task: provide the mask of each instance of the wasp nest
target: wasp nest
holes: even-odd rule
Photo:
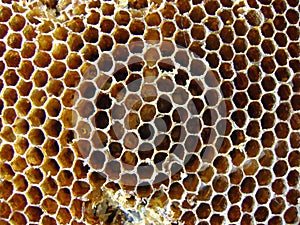
[[[45,0],[39,1],[1,0],[0,11],[0,130],[0,224],[52,224],[184,224],[188,225],[223,224],[299,224],[300,109],[299,0],[176,0],[141,0],[97,1]]]

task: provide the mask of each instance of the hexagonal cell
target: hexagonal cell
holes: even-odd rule
[[[25,213],[30,221],[33,222],[39,222],[40,219],[43,213],[42,209],[40,207],[32,206],[28,206],[25,211]]]
[[[252,212],[254,205],[255,201],[254,203],[254,200],[252,196],[248,196],[246,197],[245,197],[242,203],[242,210],[245,212]]]
[[[0,205],[1,210],[0,214],[1,218],[6,219],[8,219],[11,213],[11,209],[9,205],[7,205],[9,204],[5,202],[1,202]]]
[[[18,14],[13,16],[12,16],[9,21],[10,28],[14,30],[15,31],[21,31],[23,28],[25,24],[25,19],[22,15]]]
[[[297,208],[293,206],[290,207],[285,211],[284,215],[284,219],[286,223],[292,223],[296,222],[299,218],[297,215]]]
[[[122,166],[125,170],[133,170],[134,168],[137,164],[138,160],[137,156],[133,153],[129,151],[125,151],[122,156],[121,158]]]
[[[30,97],[31,101],[35,106],[39,107],[43,105],[47,99],[47,96],[44,90],[35,89],[31,91]]]
[[[61,150],[58,156],[58,161],[61,166],[65,168],[68,168],[72,166],[74,158],[74,154],[72,150],[68,148],[65,148]]]
[[[269,212],[268,208],[264,206],[259,206],[261,207],[258,207],[254,214],[254,216],[257,222],[261,222],[265,221],[268,217],[269,216]]]
[[[105,165],[105,172],[108,176],[111,179],[115,180],[119,178],[120,176],[121,170],[121,166],[119,162],[115,160],[112,160],[108,162]]]
[[[169,192],[168,191],[169,198],[173,199],[177,199],[179,200],[181,199],[184,192],[184,190],[181,184],[177,182],[173,183],[170,185]]]
[[[126,89],[122,83],[118,83],[114,85],[113,85],[111,89],[111,92],[110,93],[113,98],[115,98],[119,103],[124,98],[126,93]]]
[[[268,131],[263,133],[261,139],[263,148],[264,147],[272,147],[274,143],[275,139],[274,134],[272,131]]]
[[[11,208],[14,210],[20,210],[22,211],[27,206],[27,202],[26,197],[22,194],[14,194],[14,196],[13,194],[8,202],[9,203]]]
[[[70,208],[72,215],[73,215],[77,217],[78,218],[79,218],[83,215],[82,214],[83,201],[78,199],[74,199],[71,204],[71,210]]]
[[[39,148],[35,147],[31,148],[26,152],[26,161],[32,166],[37,166],[41,165],[42,161],[43,163],[44,156],[42,152]]]
[[[46,177],[41,184],[41,188],[43,192],[45,195],[49,195],[54,196],[56,194],[58,187],[56,182],[53,178],[49,176],[50,177]]]
[[[142,198],[146,198],[150,196],[153,192],[153,190],[151,184],[147,182],[142,182],[140,183],[139,183],[136,189],[138,196]]]
[[[28,222],[26,218],[23,214],[24,213],[18,212],[14,212],[11,217],[10,219],[10,223],[15,224],[26,225]]]
[[[131,132],[127,132],[129,133],[125,134],[123,142],[124,146],[128,149],[133,149],[137,147],[139,142],[138,137],[135,133]]]
[[[218,211],[216,212],[221,212],[225,210],[227,206],[227,201],[225,197],[221,195],[215,195],[212,199],[212,204],[211,202],[213,210]]]
[[[30,186],[26,193],[27,199],[29,202],[29,203],[37,205],[40,204],[41,201],[43,197],[43,195],[39,187],[35,186]]]
[[[235,222],[239,220],[241,216],[241,211],[239,206],[235,205],[233,206],[231,206],[229,210],[227,215],[229,220],[231,221],[229,222]]]
[[[61,187],[62,186],[71,186],[73,179],[74,179],[73,176],[72,172],[71,172],[68,170],[60,170],[59,174],[58,175],[57,179]]]
[[[44,215],[41,221],[41,224],[44,225],[48,224],[51,225],[57,225],[56,220],[55,219],[51,217],[46,215],[45,217]]]
[[[120,140],[124,134],[125,130],[124,132],[124,127],[120,122],[116,122],[110,126],[110,130],[108,132],[110,136],[113,140]]]
[[[60,188],[57,194],[57,198],[58,202],[62,205],[67,206],[70,204],[71,200],[71,193],[69,189],[67,188],[62,188],[61,190]]]

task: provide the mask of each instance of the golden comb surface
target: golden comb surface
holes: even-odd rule
[[[300,164],[300,115],[299,0],[117,0],[113,1],[69,0],[0,0],[0,225],[41,224],[45,225],[60,224],[82,225],[87,224],[183,224],[187,225],[250,224],[300,224],[299,168]]]

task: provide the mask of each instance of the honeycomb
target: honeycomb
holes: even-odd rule
[[[182,224],[188,225],[223,224],[300,224],[300,218],[300,150],[300,121],[299,0],[113,0],[40,0],[0,0],[0,225],[41,224],[45,225],[60,224],[82,225],[89,224]]]

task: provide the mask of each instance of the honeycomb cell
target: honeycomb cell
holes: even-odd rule
[[[17,33],[13,33],[9,35],[7,40],[7,44],[12,48],[20,49],[22,44],[22,36],[19,34]]]
[[[88,165],[83,165],[83,161],[81,160],[77,160],[74,165],[73,170],[74,173],[77,179],[83,179],[87,177],[87,174],[90,168]]]
[[[39,148],[35,147],[33,148],[31,148],[27,150],[26,155],[26,161],[32,166],[37,166],[41,165],[41,164],[43,161],[44,157],[42,152]]]
[[[175,35],[175,41],[177,45],[183,48],[187,48],[190,44],[191,40],[190,41],[190,37],[188,33],[184,31],[177,31]]]
[[[50,175],[49,177],[45,178],[41,184],[41,188],[43,192],[45,195],[49,195],[54,196],[56,193],[58,188],[57,183]]]
[[[27,220],[25,216],[26,215],[24,215],[20,212],[14,212],[11,217],[10,220],[11,223],[14,224],[18,224],[23,225],[27,224],[28,221]]]
[[[173,19],[176,11],[176,9],[172,4],[168,3],[166,3],[162,9],[161,12],[164,18],[167,19]]]
[[[15,120],[17,115],[16,114],[15,110],[12,108],[7,108],[3,110],[2,114],[3,118],[3,122],[9,124],[13,124]]]
[[[72,218],[70,213],[68,209],[66,208],[60,208],[58,211],[56,218],[58,222],[62,224],[66,224],[69,223],[69,222],[71,219]]]
[[[162,152],[155,154],[154,159],[154,163],[156,167],[159,171],[163,171],[163,166],[166,162],[167,158],[167,154],[165,152]],[[182,171],[182,167],[175,163],[171,165],[171,170],[172,176],[170,177],[174,180],[179,180],[180,178],[180,174]]]
[[[143,182],[139,184],[136,189],[137,191],[138,196],[142,198],[144,197],[144,198],[148,197],[152,194],[153,190],[151,184],[147,182]]]
[[[33,61],[35,65],[41,68],[45,68],[46,67],[50,64],[52,59],[51,60],[51,56],[47,53],[45,52],[37,52],[35,55],[35,57]]]
[[[285,84],[281,85],[278,89],[278,95],[279,95],[281,100],[288,100],[291,94],[291,91],[289,86],[287,85],[283,85]]]
[[[286,28],[287,24],[287,22],[284,17],[285,16],[277,15],[274,19],[274,25],[276,29],[277,30],[282,31]]]
[[[128,40],[130,35],[128,31],[126,29],[122,28],[118,28],[115,30],[113,35],[116,42],[122,44],[126,44]]]
[[[240,189],[238,186],[234,186],[230,188],[228,192],[228,196],[229,200],[232,204],[236,203],[240,201],[242,197],[242,192],[241,194]]]
[[[97,131],[93,133],[92,138],[92,143],[93,147],[99,149],[97,148],[102,148],[106,146],[108,142],[108,139],[107,134],[100,130],[97,130]],[[86,158],[88,155],[90,151],[90,149],[80,149],[79,154],[81,157]]]
[[[264,94],[261,99],[261,101],[263,105],[266,110],[271,111],[275,104],[275,102],[276,100],[274,95],[270,93],[266,93],[268,94]]]
[[[43,197],[43,195],[41,191],[38,187],[34,186],[31,186],[27,191],[26,193],[27,199],[29,202],[29,203],[37,205],[40,203]]]
[[[22,30],[23,29],[26,22],[25,18],[22,15],[18,14],[13,16],[12,16],[9,21],[9,25],[11,29],[17,32]]]
[[[253,224],[253,219],[251,215],[249,214],[244,214],[242,218],[241,223],[243,225],[249,224]]]
[[[34,222],[39,222],[40,219],[43,214],[43,212],[41,208],[36,206],[28,206],[25,211],[25,213],[27,216],[29,220],[29,221]]]
[[[203,181],[204,183],[208,183],[211,180],[214,175],[214,171],[212,166],[209,166],[205,165],[201,167],[198,173],[199,176],[202,182]]]
[[[262,169],[257,173],[256,177],[257,181],[260,186],[268,185],[271,181],[272,177],[272,175],[270,171],[266,169]]]
[[[112,80],[112,78],[104,74],[99,74],[97,78],[95,83],[96,83],[98,88],[102,90],[106,90],[110,88]]]
[[[208,218],[211,212],[211,208],[209,204],[205,203],[201,203],[198,207],[196,211],[197,215],[199,219],[204,219]]]
[[[244,193],[252,193],[256,186],[256,182],[255,182],[254,178],[250,177],[246,177],[245,180],[244,178],[241,184],[241,191]]]
[[[173,22],[169,21],[165,21],[161,26],[162,32],[163,37],[172,37],[176,30],[176,28]]]
[[[270,189],[265,188],[261,188],[259,189],[258,189],[255,195],[255,197],[258,203],[261,204],[266,204],[269,200],[271,196],[271,194],[269,190]]]
[[[130,191],[134,190],[134,189],[137,184],[137,178],[135,174],[122,174],[120,179],[121,185],[124,190],[129,190],[127,191],[132,190]]]
[[[82,63],[82,59],[81,58],[78,54],[74,53],[70,53],[68,56],[67,60],[67,64],[70,69],[76,69],[80,67]]]
[[[280,214],[285,208],[285,203],[283,198],[281,197],[275,197],[277,198],[273,198],[270,203],[269,205],[272,213],[275,214]]]
[[[11,209],[9,205],[7,204],[9,203],[1,202],[0,205],[1,211],[1,215],[0,213],[1,218],[6,219],[8,219],[11,213]]]
[[[175,144],[171,147],[170,152],[171,153],[175,155],[180,159],[183,159],[184,155],[184,147],[180,144]]]
[[[83,201],[82,203],[82,201],[78,199],[74,199],[71,204],[71,211],[72,215],[76,216],[77,218],[81,218],[82,214]]]
[[[152,165],[147,163],[140,163],[137,167],[137,173],[139,177],[140,180],[151,179],[152,175],[153,175],[154,169]]]
[[[19,210],[23,211],[27,204],[27,202],[26,197],[24,195],[20,194],[14,194],[14,196],[13,194],[8,202],[10,206],[13,210]]]
[[[300,95],[293,95],[291,99],[291,104],[294,111],[295,109],[295,111],[300,109],[300,103],[299,105]]]
[[[262,206],[258,207],[254,214],[254,216],[257,222],[264,222],[267,218],[269,216],[269,212],[268,208],[265,207],[265,206]]]
[[[12,50],[8,50],[8,52],[7,50],[4,56],[4,59],[7,65],[7,66],[12,67],[18,67],[20,63],[21,59],[19,53],[16,51]]]
[[[239,220],[241,216],[241,211],[239,206],[235,205],[233,206],[231,206],[228,212],[228,217],[230,221],[230,222],[234,222]]]
[[[57,179],[60,185],[63,186],[69,186],[71,185],[74,178],[73,179],[73,175],[72,172],[71,172],[67,170],[62,169],[58,174],[58,178]]]
[[[129,151],[125,151],[122,155],[121,159],[122,165],[122,167],[126,170],[132,170],[137,164],[138,159],[136,155],[133,153]]]
[[[1,32],[0,30],[0,37],[3,38],[7,35],[8,29],[9,29],[8,26],[2,23],[0,25],[1,30],[0,28]]]
[[[275,127],[275,131],[276,135],[278,138],[282,138],[282,139],[287,137],[289,133],[289,129],[288,124],[284,123],[285,122],[282,122],[278,123]]]
[[[97,60],[99,58],[99,54],[98,50],[96,46],[90,44],[86,44],[82,49],[83,58],[86,60],[93,62]],[[65,57],[64,55],[61,57]],[[66,53],[67,52],[63,53],[66,54]]]
[[[98,40],[99,36],[98,31],[97,29],[92,27],[87,27],[89,28],[86,28],[84,32],[83,37],[86,42],[92,43],[96,43]]]
[[[289,164],[291,167],[295,167],[299,166],[299,159],[300,155],[297,151],[293,151],[289,154],[288,158]]]
[[[161,19],[159,14],[157,13],[149,13],[145,18],[145,20],[148,26],[159,26],[161,22]]]
[[[55,176],[58,172],[60,168],[57,162],[53,159],[47,158],[49,159],[46,159],[42,166],[43,171],[50,174],[50,175]]]
[[[212,202],[211,202],[213,210],[215,210],[217,212],[221,212],[225,210],[227,206],[227,201],[225,197],[221,195],[216,195],[212,198]]]
[[[263,133],[261,139],[263,148],[264,147],[272,147],[274,143],[275,139],[274,135],[272,131],[268,131]]]
[[[14,155],[14,150],[12,146],[8,144],[5,144],[1,146],[0,157],[1,162],[10,161],[13,159]]]
[[[0,173],[1,179],[5,179],[9,180],[13,178],[15,174],[12,167],[9,164],[5,163],[1,163],[1,175]]]
[[[274,157],[272,151],[268,150],[264,150],[261,154],[259,158],[259,163],[263,166],[269,166],[267,167],[271,166],[271,165],[273,162]]]
[[[290,186],[296,186],[299,181],[299,172],[295,170],[291,170],[293,171],[290,171],[287,177],[289,187]]]
[[[126,89],[122,83],[119,83],[115,84],[113,87],[112,85],[111,91],[110,93],[113,98],[115,98],[119,103],[124,98],[126,93]]]
[[[181,199],[184,192],[184,190],[181,184],[177,182],[175,182],[170,185],[169,192],[168,191],[169,198],[173,199],[177,199],[179,200]]]
[[[228,184],[228,179],[224,176],[219,175],[221,176],[216,176],[213,180],[212,185],[214,190],[219,193],[225,192],[227,190],[229,183]]]
[[[187,154],[185,157],[184,162],[184,166],[186,171],[189,172],[196,172],[198,169],[200,165],[200,161],[198,157],[194,154]]]
[[[287,43],[287,37],[285,33],[276,33],[274,37],[274,39],[279,46],[281,47],[285,47]],[[262,44],[267,44],[270,46],[268,48],[266,45],[265,49],[263,45],[262,46],[262,48],[266,50],[263,51],[268,52],[273,52],[274,50],[274,48],[272,44],[271,40],[264,42],[263,40]]]
[[[108,132],[111,138],[115,140],[120,140],[124,134],[124,128],[122,124],[118,122],[115,123],[111,126],[109,131]]]
[[[40,50],[49,51],[51,50],[52,46],[53,39],[52,36],[48,35],[39,35],[37,38],[38,45]]]
[[[9,69],[5,71],[3,75],[4,80],[6,84],[6,85],[10,86],[14,86],[18,83],[19,79],[19,77],[15,71],[16,70],[10,69]]]
[[[53,32],[53,37],[58,40],[66,41],[69,34],[68,35],[68,30],[64,27],[58,26]]]
[[[284,218],[285,222],[289,223],[293,223],[297,221],[298,217],[297,215],[297,211],[296,207],[292,206],[290,207],[286,210],[284,214]]]
[[[41,219],[41,224],[46,225],[47,224],[52,225],[56,225],[57,224],[55,219],[49,216],[43,216],[42,221]]]
[[[283,222],[281,217],[277,216],[272,217],[270,220],[269,218],[268,224],[271,224],[269,225],[274,224],[282,224],[282,222]]]

